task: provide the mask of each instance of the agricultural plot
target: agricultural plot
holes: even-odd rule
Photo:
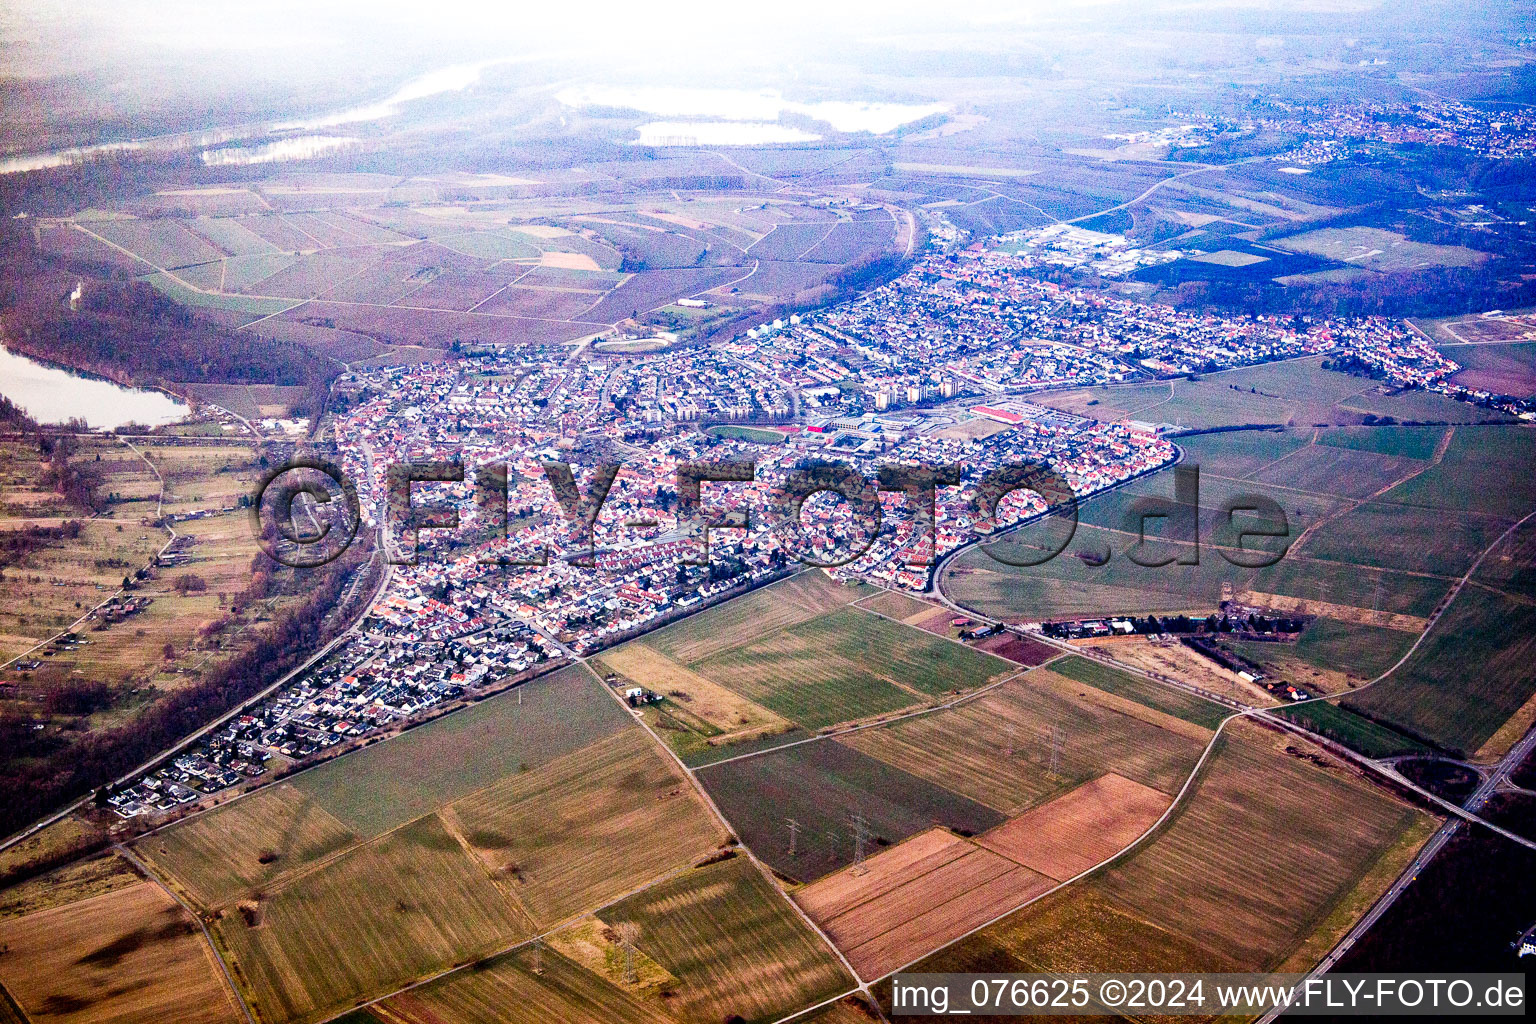
[[[879,977],[917,959],[934,948],[992,920],[1051,888],[1052,880],[938,828],[912,838],[869,859],[856,875],[851,868],[827,877],[795,893],[795,899],[840,948],[862,978]]]
[[[1508,344],[1479,343],[1441,347],[1441,352],[1454,360],[1463,367],[1451,380],[1466,387],[1519,397],[1528,397],[1536,392],[1536,343],[1520,342]]]
[[[386,992],[450,966],[480,958],[530,933],[528,920],[434,814],[327,863],[219,916],[214,928],[223,947],[229,951],[253,1009],[268,1023],[315,1020],[340,1010],[360,998]]]
[[[794,295],[823,285],[834,269],[826,264],[762,259],[751,276],[740,282],[737,286],[744,295],[768,298],[780,298]]]
[[[798,917],[782,895],[742,857],[687,872],[604,911],[601,917],[610,926],[626,921],[640,926],[637,946],[679,980],[669,1007],[681,1024],[714,1024],[735,1015],[748,1022],[769,1022],[851,987],[852,980],[817,935]]]
[[[1403,754],[1428,753],[1432,748],[1389,727],[1356,714],[1332,702],[1320,701],[1309,701],[1279,712],[1285,717],[1316,733],[1341,743],[1369,757],[1380,758]]]
[[[1362,693],[1345,698],[1344,707],[1360,709],[1455,750],[1476,753],[1536,692],[1536,611],[1528,602],[1474,586],[1465,587],[1410,659],[1386,679]]]
[[[891,246],[895,231],[895,222],[883,211],[879,219],[865,219],[837,223],[827,236],[805,252],[801,258],[808,262],[846,264],[870,257]]]
[[[1340,427],[1317,431],[1315,444],[1372,452],[1383,455],[1427,461],[1433,457],[1448,428],[1444,427],[1414,427],[1393,426],[1389,427]]]
[[[1128,699],[1154,710],[1213,731],[1229,713],[1224,707],[1196,696],[1161,686],[1128,673],[1078,656],[1073,656],[1054,663],[1050,670],[1054,673]]]
[[[1285,752],[1286,740],[1241,727],[1226,737],[1187,802],[1156,838],[1107,871],[1098,884],[1104,893],[1145,918],[1157,921],[1257,971],[1279,963],[1314,930],[1336,903],[1345,898],[1380,856],[1416,821],[1417,812],[1350,777],[1323,770]]]
[[[1041,395],[1041,404],[1106,420],[1128,418],[1156,422],[1174,422],[1186,427],[1215,427],[1258,423],[1307,426],[1319,423],[1357,424],[1362,415],[1334,409],[1338,404],[1376,389],[1375,383],[1321,368],[1321,356],[1278,363],[1263,364],[1208,374],[1194,381],[1183,379],[1126,387],[1103,387]]]
[[[1141,972],[1305,969],[1290,959],[1301,947],[1324,950],[1352,923],[1342,906],[1358,913],[1387,887],[1431,831],[1427,818],[1337,769],[1326,769],[1286,750],[1297,743],[1247,726],[1229,730],[1191,793],[1162,829],[1107,869],[1030,906],[912,968],[921,971],[1122,971]]]
[[[646,270],[632,275],[580,318],[583,323],[608,324],[668,305],[680,297],[689,297],[745,275],[741,268],[706,268]]]
[[[781,630],[696,663],[697,672],[796,723],[812,729],[889,713],[928,699],[989,683],[1013,668],[1009,663],[856,609],[844,609]]]
[[[130,220],[125,219],[94,222],[86,230],[134,254],[154,269],[170,269],[218,260],[225,254],[172,219]]]
[[[769,233],[747,248],[747,255],[755,259],[781,261],[799,261],[808,250],[815,246],[836,227],[835,221],[815,223],[784,223],[775,225]]]
[[[393,997],[371,1011],[369,1019],[389,1024],[440,1024],[446,1020],[459,1024],[545,1024],[556,1020],[565,1024],[646,1024],[669,1019],[655,1006],[637,999],[557,953],[546,949],[540,952],[536,972],[527,950],[502,955],[414,991]]]
[[[644,643],[680,663],[690,665],[724,652],[761,634],[793,625],[832,611],[873,593],[873,589],[864,584],[843,584],[816,569],[759,589],[646,636]]]
[[[1139,704],[1038,669],[962,706],[847,735],[838,742],[1011,816],[1110,770],[1170,794],[1181,784],[1198,757],[1209,731]]]
[[[716,848],[724,838],[719,827],[697,799],[693,786],[659,755],[649,737],[640,729],[628,729],[544,765],[512,776],[451,806],[444,815],[543,928],[580,911],[593,909]]]
[[[290,784],[366,839],[418,818],[518,771],[521,765],[539,766],[632,725],[627,714],[584,668],[574,667],[534,679],[518,688],[345,756],[295,777]]]
[[[851,863],[855,844],[850,819],[856,813],[868,822],[872,843],[883,846],[940,824],[964,835],[981,832],[1000,824],[1004,817],[995,810],[835,741],[819,741],[699,768],[696,775],[742,840],[779,873],[798,880],[810,880]],[[794,856],[789,855],[790,819],[801,826]]]
[[[1396,663],[1417,637],[1415,632],[1368,624],[1319,618],[1310,622],[1298,640],[1290,644],[1234,641],[1231,646],[1238,653],[1311,690],[1331,693],[1376,677]]]
[[[702,743],[716,746],[756,736],[788,732],[793,725],[782,717],[670,659],[638,640],[604,653],[595,664],[602,672],[612,672],[663,697],[662,703],[645,710],[681,754]]]
[[[144,882],[28,916],[0,921],[0,981],[30,1020],[80,1024],[185,1021],[189,1024],[232,1024],[244,1020],[196,923],[154,883]]]
[[[357,839],[345,826],[292,786],[281,783],[138,841],[135,852],[174,880],[205,908],[223,907],[252,896],[280,879],[355,844]]]
[[[1110,772],[1017,817],[978,838],[977,844],[1058,882],[1071,879],[1113,856],[1145,833],[1171,803],[1170,796]]]
[[[219,217],[199,217],[187,223],[187,227],[231,256],[247,256],[278,253],[278,248],[269,241],[248,228],[239,218]]]
[[[882,591],[876,595],[859,601],[857,606],[887,617],[910,624],[926,617],[935,610],[935,606],[928,603],[895,591]]]

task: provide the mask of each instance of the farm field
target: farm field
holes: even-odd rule
[[[723,831],[698,800],[692,785],[657,752],[650,737],[638,729],[627,729],[543,765],[509,777],[452,805],[443,815],[543,928],[580,911],[590,910],[713,850],[724,841]]]
[[[601,918],[611,927],[623,921],[640,925],[637,946],[679,980],[669,1010],[683,1024],[714,1024],[735,1015],[748,1022],[768,1022],[851,987],[852,980],[818,936],[795,913],[782,896],[742,857],[694,869],[604,911]]]
[[[897,247],[895,225],[884,209],[843,222],[782,196],[761,220],[743,216],[729,200],[695,201],[657,195],[599,206],[580,198],[552,200],[529,193],[533,179],[487,186],[476,182],[473,202],[455,185],[427,177],[373,187],[323,191],[275,180],[219,197],[178,195],[129,201],[107,218],[88,216],[49,225],[39,234],[47,251],[124,268],[182,304],[228,317],[237,329],[274,314],[325,333],[358,332],[375,337],[399,357],[416,345],[445,350],[457,339],[512,346],[577,339],[628,317],[642,315],[704,291],[726,308],[830,294],[826,281],[846,266]],[[496,291],[521,274],[536,285],[535,271],[555,271],[578,296],[520,288]]]
[[[682,664],[691,665],[743,643],[757,635],[799,623],[851,603],[875,592],[865,585],[848,585],[833,580],[820,571],[812,570],[799,574],[690,617],[645,637],[646,644]]]
[[[1146,832],[1171,803],[1171,796],[1109,772],[1023,814],[977,838],[978,844],[1053,880],[1066,881],[1108,859]]]
[[[1111,866],[1012,915],[913,967],[916,971],[1057,972],[1085,970],[1146,972],[1299,969],[1298,949],[1325,949],[1349,926],[1350,918],[1383,891],[1433,830],[1433,821],[1338,769],[1324,768],[1286,751],[1298,742],[1247,726],[1230,728],[1186,801],[1157,833]]]
[[[69,1023],[178,1021],[194,1024],[234,1024],[244,1019],[196,923],[156,884],[144,881],[84,900],[22,917],[0,920],[0,947],[8,950],[0,959],[0,982],[32,1020]]]
[[[227,906],[265,889],[280,878],[356,844],[358,837],[310,798],[287,783],[263,789],[216,810],[141,839],[134,845],[135,853],[176,880],[197,903],[211,909]]]
[[[1530,669],[1536,650],[1536,611],[1527,602],[1469,585],[1462,590],[1412,657],[1389,677],[1364,692],[1344,698],[1343,705],[1382,718],[1451,749],[1482,756],[1481,748],[1536,694],[1536,677]]]
[[[290,784],[365,839],[417,818],[518,771],[521,765],[538,766],[628,727],[628,715],[583,668],[573,667],[534,679],[522,686],[322,765],[295,777]]]
[[[1152,709],[1189,722],[1213,731],[1229,713],[1225,708],[1196,696],[1179,692],[1080,656],[1073,656],[1054,663],[1051,670],[1055,673],[1129,699]]]
[[[941,824],[964,835],[982,832],[1002,822],[1004,815],[975,801],[878,760],[840,742],[823,740],[700,768],[696,775],[743,842],[778,873],[802,882],[814,879],[851,863],[854,851],[852,816],[858,814],[867,820],[872,843],[880,847]],[[798,821],[800,832],[794,857],[789,854],[788,820]]]
[[[554,951],[546,949],[540,952],[537,974],[526,950],[502,955],[408,993],[398,995],[370,1009],[367,1019],[389,1024],[439,1024],[445,1020],[460,1024],[543,1024],[552,1020],[575,1024],[642,1024],[668,1020],[654,1004],[640,1001]]]
[[[991,920],[1052,887],[1051,879],[943,830],[935,828],[870,857],[858,875],[850,868],[826,877],[795,893],[794,898],[843,951],[862,978],[878,977],[915,960],[937,946]]]
[[[1401,754],[1424,753],[1432,751],[1429,746],[1402,733],[1343,708],[1334,702],[1310,701],[1280,712],[1287,718],[1295,721],[1314,732],[1339,742],[1369,757],[1380,758]]]
[[[1006,662],[857,609],[844,609],[794,625],[696,663],[697,672],[802,726],[813,729],[888,713],[923,701],[993,682],[1013,668]]]
[[[1201,466],[1202,546],[1200,565],[1138,566],[1124,556],[1136,538],[1125,530],[1125,512],[1140,495],[1171,496],[1171,473],[1167,471],[1086,503],[1072,550],[1110,551],[1111,559],[1096,568],[1066,554],[1037,567],[1009,567],[979,549],[964,553],[946,568],[944,584],[953,599],[986,614],[1015,621],[1114,614],[1209,613],[1221,598],[1224,584],[1236,592],[1279,596],[1320,605],[1298,609],[1369,625],[1397,625],[1391,615],[1428,616],[1458,574],[1517,516],[1536,506],[1536,492],[1521,485],[1499,488],[1496,478],[1516,479],[1515,461],[1536,456],[1536,433],[1514,426],[1465,426],[1452,429],[1390,426],[1311,431],[1217,433],[1181,439],[1188,461]],[[1221,540],[1216,507],[1228,495],[1246,492],[1269,495],[1286,511],[1291,545],[1277,564],[1257,569],[1233,567],[1214,549]],[[995,542],[1002,558],[1027,541],[1005,538]],[[1187,547],[1170,545],[1164,550],[1188,553]]]
[[[1431,267],[1473,267],[1489,258],[1485,254],[1459,245],[1438,245],[1412,241],[1395,232],[1369,227],[1355,226],[1346,228],[1325,228],[1286,237],[1273,243],[1282,248],[1324,257],[1383,272],[1421,269]]]
[[[434,815],[421,819],[262,893],[260,898],[218,916],[214,928],[220,944],[229,953],[252,1006],[264,1022],[311,1021],[344,1008],[357,999],[389,991],[453,965],[473,961],[530,934],[530,921]]]
[[[1376,677],[1397,662],[1416,639],[1415,632],[1320,617],[1310,623],[1294,644],[1232,641],[1230,645],[1234,651],[1311,690],[1333,693]]]
[[[1253,970],[1282,963],[1412,823],[1419,813],[1349,776],[1320,769],[1288,752],[1297,742],[1241,725],[1230,730],[1187,801],[1156,837],[1110,868],[1094,883],[1109,897],[1146,918],[1157,921]]]
[[[844,736],[837,741],[1011,816],[1110,770],[1171,793],[1188,775],[1209,731],[1044,669],[1037,669],[961,706]],[[1054,738],[1060,738],[1060,751],[1054,751]]]

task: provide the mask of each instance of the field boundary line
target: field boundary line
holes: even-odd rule
[[[207,947],[221,971],[228,987],[249,1024],[256,1024],[255,1017],[236,983],[228,966],[214,941],[205,921],[182,897],[162,880],[158,874],[121,843],[114,843],[111,848],[122,856],[176,902],[179,906],[197,922]]]
[[[736,832],[704,786],[670,746],[664,742],[642,718],[634,714],[619,694],[611,689],[583,657],[581,665],[616,703],[625,709],[669,759],[681,769],[702,800],[729,836],[736,837]],[[772,872],[738,836],[736,847],[791,909],[793,913],[811,929],[834,954],[850,976],[868,996],[867,985],[840,949],[779,884]],[[803,1009],[796,1014],[805,1013]]]

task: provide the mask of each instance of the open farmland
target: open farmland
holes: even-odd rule
[[[772,630],[793,625],[837,609],[872,593],[872,589],[863,584],[850,585],[833,580],[820,570],[810,570],[687,618],[645,638],[645,643],[681,664],[692,665]]]
[[[421,988],[394,997],[371,1009],[370,1018],[389,1024],[440,1024],[446,1020],[458,1024],[544,1024],[555,1021],[565,1024],[645,1024],[667,1020],[655,1006],[635,998],[550,949],[540,950],[537,973],[526,949],[499,956]]]
[[[341,1009],[360,998],[393,989],[446,968],[482,957],[529,934],[532,925],[435,815],[426,817],[263,893],[262,898],[220,915],[215,927],[221,946],[228,951],[251,1004],[268,1023],[314,1020]]]
[[[142,882],[85,900],[0,923],[0,982],[32,1020],[79,1024],[184,1021],[188,1024],[233,1024],[244,1019],[197,925],[157,884]]]
[[[1392,616],[1428,616],[1458,574],[1518,515],[1536,505],[1536,494],[1522,484],[1502,488],[1496,480],[1523,481],[1514,463],[1536,456],[1536,435],[1524,428],[1499,426],[1421,427],[1378,426],[1321,431],[1235,432],[1180,438],[1187,460],[1201,469],[1202,547],[1199,565],[1139,566],[1125,556],[1137,538],[1125,516],[1139,496],[1172,496],[1171,472],[1163,472],[1086,503],[1071,551],[1109,551],[1110,559],[1093,567],[1067,553],[1037,567],[1004,565],[980,549],[965,552],[946,567],[943,586],[956,601],[995,617],[1022,621],[1115,614],[1210,613],[1222,598],[1223,590],[1307,602],[1292,609],[1372,625],[1398,626]],[[1221,541],[1219,504],[1246,491],[1272,497],[1286,514],[1290,546],[1278,563],[1248,570],[1232,565],[1213,549]],[[1002,558],[1025,542],[1003,537],[995,550]],[[1178,553],[1188,547],[1150,538],[1148,542]]]
[[[680,875],[604,911],[601,918],[610,926],[629,921],[641,926],[637,946],[679,980],[669,1009],[682,1024],[715,1024],[736,1014],[748,1022],[768,1022],[844,990],[853,982],[818,936],[794,912],[782,896],[744,858],[738,857]]]
[[[656,750],[649,736],[639,729],[628,729],[538,767],[512,776],[453,805],[446,814],[460,834],[542,926],[598,906],[710,851],[724,840],[723,831],[698,800],[694,788]]]
[[[1210,731],[1045,669],[1037,669],[961,706],[845,736],[837,741],[1011,816],[1108,771],[1114,771],[1165,792],[1173,793],[1192,767]],[[1054,739],[1061,742],[1052,773]]]
[[[627,727],[629,718],[585,669],[575,667],[537,678],[510,691],[325,764],[296,777],[291,784],[361,836],[373,837],[518,771],[522,764],[536,767]]]
[[[1008,662],[851,607],[791,626],[695,663],[697,672],[810,729],[891,712],[914,703],[996,681],[1013,668]]]
[[[1248,971],[1300,967],[1288,959],[1305,944],[1320,953],[1340,937],[1353,918],[1335,913],[1343,906],[1357,914],[1388,886],[1432,830],[1430,820],[1337,768],[1322,768],[1287,751],[1300,743],[1246,726],[1229,730],[1181,807],[1158,832],[1108,868],[1006,918],[913,967],[917,971],[1052,972],[1085,971]],[[1303,744],[1302,755],[1317,753]]]
[[[1287,752],[1293,741],[1241,726],[1226,736],[1188,800],[1155,838],[1109,869],[1096,884],[1120,903],[1258,971],[1282,962],[1353,888],[1376,861],[1416,819],[1418,813],[1349,776],[1323,770]]]
[[[344,825],[291,785],[281,784],[261,790],[223,807],[140,840],[135,847],[137,854],[175,879],[198,902],[208,908],[227,906],[262,890],[279,879],[355,844],[357,838]]]
[[[867,821],[873,843],[884,846],[940,824],[963,834],[980,833],[1002,822],[1003,814],[836,741],[819,741],[699,768],[696,775],[744,843],[781,874],[804,882],[851,863],[854,850],[851,816],[860,815]],[[801,828],[794,857],[789,854],[788,820],[797,821]]]
[[[939,828],[921,834],[870,858],[856,875],[851,868],[826,877],[797,892],[794,898],[831,937],[863,978],[879,977],[1050,889],[1052,880]]]
[[[1150,828],[1171,802],[1170,796],[1110,772],[1017,817],[978,838],[978,844],[1059,882],[1070,879],[1119,852]]]
[[[326,332],[357,332],[372,336],[399,355],[416,346],[445,349],[457,340],[514,346],[543,341],[566,342],[702,292],[730,308],[831,292],[825,281],[845,268],[901,246],[891,215],[881,208],[835,216],[780,196],[755,219],[718,193],[694,196],[647,194],[643,203],[622,194],[644,182],[627,185],[599,208],[584,199],[547,200],[526,191],[534,179],[492,185],[476,182],[472,203],[453,185],[430,177],[363,187],[320,190],[280,181],[193,196],[189,193],[130,203],[109,217],[87,216],[45,225],[38,237],[51,253],[128,270],[182,304],[227,316],[238,329],[273,315]],[[578,294],[505,287],[525,274],[536,285],[534,270],[558,272]]]
[[[1345,697],[1343,704],[1383,718],[1449,748],[1471,754],[1479,751],[1536,693],[1536,676],[1531,667],[1536,656],[1536,611],[1527,602],[1469,585],[1459,594],[1412,657],[1385,680],[1358,694]]]

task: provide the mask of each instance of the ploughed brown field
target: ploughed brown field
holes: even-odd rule
[[[844,869],[797,892],[795,899],[840,948],[863,979],[873,979],[897,969],[1049,890],[1052,880],[944,830],[934,828],[870,858],[862,867]]]
[[[0,923],[0,981],[32,1021],[65,1024],[105,1024],[109,1022],[174,1021],[187,1024],[234,1024],[244,1020],[195,921],[155,883],[144,882],[67,905]]]
[[[1110,772],[1008,821],[977,839],[980,845],[1058,881],[1072,878],[1122,850],[1152,826],[1171,802],[1166,794]]]

